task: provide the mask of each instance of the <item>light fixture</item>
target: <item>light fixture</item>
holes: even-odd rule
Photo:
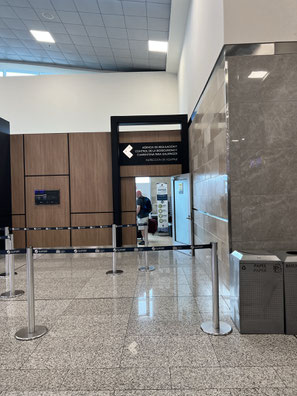
[[[51,43],[55,43],[55,41],[51,34],[47,31],[44,31],[30,30],[30,32],[34,37],[37,41]]]
[[[150,177],[136,177],[135,180],[136,184],[141,183],[146,183],[144,184],[149,183],[150,183]]]
[[[149,40],[148,43],[148,47],[149,51],[154,52],[160,52],[167,53],[168,47],[168,42],[166,41],[155,41]]]
[[[53,20],[55,18],[53,14],[47,11],[43,11],[45,12],[41,12],[41,16],[46,19],[49,20]]]
[[[253,79],[262,79],[266,78],[269,73],[266,71],[255,71],[251,72],[249,76],[248,77],[248,78]]]

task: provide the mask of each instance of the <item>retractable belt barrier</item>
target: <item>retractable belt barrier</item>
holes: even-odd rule
[[[96,225],[94,226],[79,226],[59,227],[10,227],[9,230],[14,231],[38,231],[45,230],[43,231],[54,230],[76,230],[97,229],[101,229],[112,228],[113,225]],[[116,228],[123,228],[136,227],[139,225],[135,224],[125,224],[123,225],[116,225]],[[4,231],[7,227],[3,228],[4,227],[0,228],[0,231]],[[4,237],[0,237],[0,239],[7,239]],[[141,224],[143,225],[141,226],[145,225],[147,224]]]
[[[206,249],[211,248],[211,244],[205,244],[201,245],[186,245],[164,246],[154,246],[150,247],[146,246],[133,247],[101,248],[63,248],[59,249],[51,248],[46,249],[42,248],[32,248],[33,254],[71,254],[94,253],[114,253],[133,252],[166,251],[187,250]],[[26,254],[26,249],[11,249],[9,250],[0,250],[0,255]]]
[[[5,236],[7,235],[3,236],[0,236],[0,240],[3,240],[10,239],[10,235]]]
[[[212,284],[213,310],[212,321],[202,323],[201,328],[204,332],[213,335],[224,335],[229,334],[232,330],[230,325],[219,320],[219,288],[217,243],[213,242],[208,244],[190,245],[158,246],[148,246],[148,225],[144,224],[144,232],[145,246],[129,247],[116,247],[117,228],[133,227],[137,224],[121,225],[114,225],[110,226],[92,226],[92,228],[108,228],[112,227],[112,239],[113,247],[93,248],[59,248],[61,249],[51,248],[46,249],[40,248],[13,249],[13,244],[4,250],[0,250],[0,255],[5,255],[6,258],[11,258],[16,254],[22,254],[26,253],[27,271],[28,311],[28,327],[20,329],[15,335],[16,339],[21,340],[32,340],[40,337],[47,333],[47,328],[44,326],[35,326],[35,311],[34,288],[34,277],[33,254],[74,254],[97,253],[113,253],[113,269],[106,274],[116,275],[121,274],[124,272],[117,269],[117,253],[132,252],[144,252],[145,256],[145,266],[139,268],[140,271],[150,272],[154,270],[154,267],[148,265],[148,252],[172,251],[186,250],[211,249]],[[13,298],[14,286],[14,280],[11,280],[11,291],[6,294]],[[13,241],[13,235],[5,240],[7,246],[7,242]],[[10,268],[10,274],[14,273],[14,263]],[[82,227],[77,227],[73,229],[85,229]],[[7,226],[5,232],[7,237]]]

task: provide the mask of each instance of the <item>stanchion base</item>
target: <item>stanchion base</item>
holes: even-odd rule
[[[123,273],[125,271],[121,270],[116,270],[115,272],[112,270],[110,270],[105,273],[108,275],[118,275]]]
[[[26,341],[33,340],[37,338],[39,338],[46,334],[48,331],[48,329],[44,326],[35,326],[35,332],[33,333],[29,333],[28,328],[28,327],[20,329],[20,330],[15,333],[15,337],[17,340]]]
[[[10,291],[5,292],[0,295],[0,297],[4,299],[15,298],[20,296],[24,294],[24,291],[22,290],[15,290],[14,294],[12,295],[11,296]]]
[[[143,267],[139,267],[138,270],[142,272],[150,272],[155,270],[155,267],[153,266],[141,266]]]
[[[202,331],[208,334],[218,336],[226,335],[231,333],[232,331],[232,327],[228,324],[224,322],[219,321],[219,329],[214,328],[212,320],[208,322],[203,322],[200,327],[201,327]]]

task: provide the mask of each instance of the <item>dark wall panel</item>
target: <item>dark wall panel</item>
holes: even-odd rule
[[[0,183],[1,187],[0,202],[0,227],[11,226],[11,186],[10,163],[10,135],[9,122],[1,118],[0,119]],[[1,247],[5,246],[1,242]]]
[[[11,166],[11,181],[12,203],[12,214],[20,215],[21,214],[25,214],[25,208],[24,185],[24,168],[23,145],[23,135],[12,135],[10,138],[10,144]]]

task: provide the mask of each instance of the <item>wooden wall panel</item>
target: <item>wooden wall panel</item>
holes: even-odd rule
[[[17,249],[26,247],[26,240],[25,231],[13,231],[14,239],[14,247]],[[12,227],[25,227],[25,215],[12,215]]]
[[[69,135],[70,152],[71,202],[71,211],[80,213],[83,212],[110,212],[113,210],[112,189],[111,133],[76,133]]]
[[[26,203],[27,225],[29,227],[43,227],[68,226],[70,225],[69,202],[69,176],[43,176],[39,177],[26,177]],[[60,190],[60,205],[35,205],[34,190]]]
[[[42,176],[40,177],[26,177],[26,209],[27,227],[56,227],[70,226],[69,199],[69,176]],[[27,231],[27,246],[44,247],[57,247],[70,246],[70,231],[66,230],[61,231]],[[60,190],[60,205],[35,205],[34,195],[34,191],[39,189],[52,190]]]
[[[156,176],[154,177],[161,176],[171,176],[178,175],[182,173],[182,165],[177,164],[174,164],[170,165],[154,165],[146,166],[148,165],[138,166],[121,166],[120,169],[120,175],[121,177],[138,176],[152,176],[150,177]]]
[[[122,244],[125,245],[131,245],[136,246],[137,240],[137,231],[136,227],[126,228],[122,229]],[[136,212],[122,212],[122,224],[135,224],[136,222]]]
[[[147,131],[119,132],[119,143],[128,143],[157,142],[176,142],[181,141],[181,130],[164,131]]]
[[[96,230],[72,230],[72,246],[107,246],[112,245],[112,229],[98,229]],[[113,223],[113,213],[101,213],[99,214],[71,214],[71,220],[72,226],[81,226],[104,225],[109,225]]]
[[[48,231],[27,231],[27,246],[40,247],[70,247],[70,230],[60,230],[58,231],[50,230]]]
[[[32,135],[24,135],[25,143],[25,171],[26,175],[52,175],[67,174],[69,173],[68,164],[68,143],[67,134],[36,134]]]
[[[136,190],[135,177],[131,177],[129,178],[121,178],[121,203],[122,211],[136,211]]]
[[[12,203],[12,214],[25,214],[24,185],[24,169],[23,146],[23,135],[10,135],[10,144],[11,166],[11,181]]]

